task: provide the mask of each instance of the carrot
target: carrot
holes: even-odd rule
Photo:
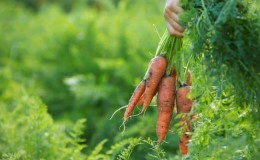
[[[158,87],[158,85],[161,79],[165,73],[167,65],[167,61],[166,61],[165,57],[161,56],[157,56],[151,60],[148,70],[148,76],[146,80],[146,87],[144,93],[144,100],[142,112],[145,111],[150,104],[155,94]]]
[[[192,80],[191,82],[192,76],[190,70],[187,70],[187,76],[186,83],[189,87],[190,86],[192,85]]]
[[[143,93],[136,104],[136,106],[140,106],[143,105],[144,98],[144,94]]]
[[[179,88],[176,93],[177,94],[176,99],[177,109],[177,113],[189,113],[191,109],[192,105],[192,100],[187,97],[188,93],[190,92],[191,86],[185,86],[180,88]]]
[[[174,92],[175,94],[175,81],[173,77],[171,76],[166,76],[168,77],[163,77],[159,85],[157,97],[158,119],[157,117],[157,121],[156,132],[158,139],[158,144],[160,144],[165,138],[166,134],[167,134],[170,123],[171,120],[174,107],[174,103],[175,97]]]
[[[175,65],[172,69],[172,77],[174,78],[175,84],[176,86],[177,77],[177,73]],[[176,88],[175,87],[175,89],[176,89]]]
[[[135,106],[137,105],[138,101],[144,92],[145,88],[145,80],[142,80],[137,86],[134,91],[130,99],[125,111],[124,116],[124,122],[128,119],[132,112]]]
[[[184,133],[179,140],[179,146],[180,152],[182,155],[186,155],[188,153],[188,149],[187,145],[190,138],[190,136]],[[190,132],[192,130],[190,128],[186,130],[186,132]]]
[[[182,114],[185,116],[181,116],[178,120],[180,124],[181,124],[179,129],[181,129],[181,136],[179,140],[179,145],[180,153],[183,155],[187,154],[188,150],[187,143],[188,145],[188,141],[190,138],[190,136],[185,133],[190,132],[191,132],[191,125],[189,117],[188,118],[187,113],[189,113],[191,109],[193,101],[187,97],[187,96],[190,91],[191,87],[189,86],[184,86],[186,87],[182,87],[177,90],[176,97],[177,112],[178,114]]]
[[[186,84],[189,86],[193,85],[192,84],[192,76],[190,70],[187,71],[187,75]],[[197,121],[198,119],[198,114],[196,113],[192,115],[191,114],[191,118],[193,121]]]

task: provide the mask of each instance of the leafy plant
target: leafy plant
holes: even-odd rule
[[[118,112],[112,120],[108,120],[118,106],[124,106],[130,93],[143,75],[149,59],[154,55],[159,39],[153,28],[154,23],[161,34],[164,30],[165,24],[161,14],[164,2],[140,0],[108,1],[96,1],[94,5],[85,6],[85,1],[78,1],[73,4],[69,13],[62,10],[72,1],[58,1],[64,4],[57,3],[49,3],[26,5],[33,1],[13,1],[0,1],[0,55],[0,159],[86,159],[92,154],[101,159],[116,159],[120,155],[134,159],[181,159],[178,150],[177,127],[171,127],[171,131],[160,148],[155,148],[155,144],[141,140],[137,143],[136,137],[155,139],[155,125],[156,114],[153,104],[143,117],[131,117],[126,127],[127,131],[122,135],[118,129],[122,120],[122,112]],[[181,18],[186,29],[183,39],[183,51],[177,55],[175,63],[181,68],[186,67],[192,71],[193,77],[193,88],[190,96],[196,99],[195,105],[192,112],[198,113],[198,121],[193,123],[194,130],[189,145],[189,156],[185,159],[243,159],[257,159],[259,155],[259,87],[259,25],[259,1],[239,0],[182,0],[185,10]],[[183,70],[178,70],[182,83],[186,78]],[[36,5],[38,12],[32,12],[27,8]],[[131,145],[134,138],[136,143]]]
[[[183,14],[183,18],[187,27],[186,34],[184,37],[184,48],[183,52],[179,57],[182,61],[177,60],[180,66],[186,66],[192,70],[193,76],[193,88],[191,96],[196,98],[196,105],[194,109],[199,115],[199,121],[194,123],[195,127],[190,145],[191,150],[189,159],[215,159],[217,156],[225,159],[253,159],[258,156],[258,144],[257,125],[259,125],[259,116],[258,112],[259,94],[255,92],[259,86],[259,64],[256,60],[260,44],[260,33],[259,29],[260,21],[259,16],[257,16],[256,6],[259,6],[259,2],[254,1],[254,6],[248,1],[238,1],[234,0],[220,1],[216,0],[210,1],[198,1],[196,0],[191,3],[183,2],[183,5],[187,7],[187,12]]]
[[[81,153],[81,151],[84,147],[84,145],[80,144],[82,142],[81,137],[83,124],[85,120],[79,120],[74,127],[72,132],[66,134],[66,126],[55,123],[51,117],[47,112],[47,108],[38,97],[29,94],[22,85],[14,81],[9,69],[1,69],[1,82],[5,85],[0,96],[2,100],[1,102],[0,115],[0,131],[1,135],[0,140],[0,159],[7,159],[55,159],[58,157],[61,159],[73,158],[71,159],[85,159],[86,156]]]
[[[142,143],[140,141],[142,140],[139,138],[135,138],[137,139],[132,139],[132,140],[128,147],[122,150],[121,154],[119,155],[117,159],[120,160],[129,160],[134,148],[138,145]]]

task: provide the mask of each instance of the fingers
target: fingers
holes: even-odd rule
[[[173,35],[177,37],[182,37],[183,36],[183,32],[181,32],[177,31],[177,30],[167,23],[167,29],[170,35]]]
[[[167,2],[165,7],[165,11],[166,9],[167,11],[177,13],[177,14],[183,11],[183,10],[179,5],[178,7],[178,3],[175,3],[173,2],[177,0],[168,0],[172,2],[172,3]]]
[[[168,24],[171,26],[176,30],[180,32],[183,32],[184,30],[179,24],[179,19],[177,14],[173,13],[166,12],[166,14],[164,16]]]
[[[169,4],[176,6],[178,5],[180,0],[167,0],[166,3],[166,5],[170,5]]]
[[[175,36],[179,37],[183,36],[184,29],[183,28],[179,23],[179,19],[178,14],[184,10],[182,8],[178,6],[179,0],[167,0],[164,12],[164,17],[166,21],[167,25],[167,28],[170,34]]]

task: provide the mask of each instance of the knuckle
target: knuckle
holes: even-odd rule
[[[173,36],[180,37],[182,37],[182,32],[178,32],[178,31],[174,29],[170,29],[172,30],[169,30],[169,34]]]
[[[172,29],[170,31],[169,29],[169,34],[172,35],[176,35],[177,34],[176,30]]]
[[[170,13],[172,9],[171,10],[171,5],[170,7],[169,5],[165,7],[164,12],[169,13]]]

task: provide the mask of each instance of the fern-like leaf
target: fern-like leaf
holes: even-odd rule
[[[128,147],[124,149],[121,153],[117,158],[119,160],[129,160],[132,152],[135,147],[140,144],[142,144],[141,142],[141,138],[134,138]]]

